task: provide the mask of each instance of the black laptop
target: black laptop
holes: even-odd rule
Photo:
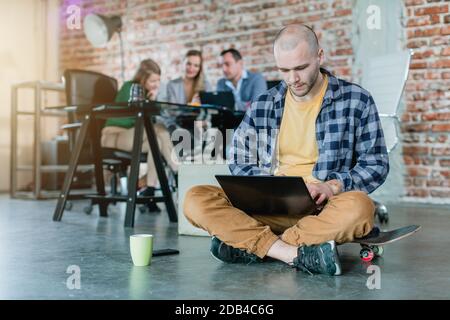
[[[215,176],[222,188],[234,207],[238,208],[249,214],[272,215],[305,215],[318,213],[318,207],[309,192],[302,177],[272,176],[244,176],[222,175]]]
[[[202,91],[198,94],[200,95],[200,100],[202,105],[212,105],[225,107],[230,110],[233,111],[235,108],[235,101],[233,93],[228,91],[216,91],[212,92]]]

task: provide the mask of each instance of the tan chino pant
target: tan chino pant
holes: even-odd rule
[[[319,244],[327,241],[334,240],[338,243],[351,242],[354,238],[364,236],[370,232],[374,224],[374,214],[375,206],[366,193],[359,191],[344,192],[329,199],[319,215],[292,216],[288,215],[249,215],[232,206],[222,189],[215,186],[204,185],[192,187],[187,193],[184,202],[184,213],[189,222],[195,226],[205,230],[211,235],[217,236],[221,240],[232,247],[246,250],[247,252],[255,254],[262,259],[276,240],[280,239],[289,244],[296,246]]]

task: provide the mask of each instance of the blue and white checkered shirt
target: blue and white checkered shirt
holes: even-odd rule
[[[335,77],[325,70],[321,69],[328,77],[328,85],[316,123],[316,138],[320,154],[311,174],[317,179],[323,181],[338,179],[343,185],[343,191],[358,190],[370,193],[380,186],[385,180],[389,171],[389,161],[383,133],[377,109],[373,99],[369,92],[357,85]],[[252,102],[251,106],[247,111],[242,122],[233,135],[233,141],[230,150],[229,168],[233,175],[271,175],[278,166],[278,160],[276,156],[279,129],[281,124],[287,87],[283,80],[279,85],[267,91]]]

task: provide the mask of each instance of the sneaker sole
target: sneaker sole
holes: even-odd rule
[[[210,249],[210,253],[213,258],[218,261],[222,263],[223,263],[225,262],[221,260],[215,256],[211,250]],[[218,237],[213,236],[212,238],[212,242],[214,238],[218,239],[216,238]]]
[[[210,250],[210,252],[211,256],[217,261],[222,263],[226,263],[225,262],[216,257]]]

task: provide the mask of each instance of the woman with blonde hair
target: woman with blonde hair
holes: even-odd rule
[[[200,91],[213,91],[212,87],[208,81],[207,81],[203,71],[203,59],[201,51],[197,50],[190,50],[185,54],[184,65],[184,76],[171,80],[167,84],[166,97],[168,102],[174,103],[194,105],[200,105],[200,99],[199,95]],[[196,144],[193,139],[196,135],[196,132],[201,132],[203,126],[204,130],[210,122],[210,117],[205,110],[199,110],[195,118],[192,118],[192,112],[177,112],[171,112],[171,119],[178,119],[177,123],[182,127],[189,130],[191,134],[191,144],[194,146],[201,146],[196,149],[192,150],[194,154],[201,155],[202,147],[200,143]]]
[[[173,103],[188,104],[199,103],[199,91],[211,91],[211,86],[206,79],[203,72],[203,60],[201,51],[197,50],[189,50],[186,54],[184,61],[184,65],[185,67],[183,76],[168,82],[167,87],[167,97],[168,101]]]
[[[115,101],[118,102],[130,102],[148,99],[155,100],[160,86],[160,82],[161,70],[157,63],[151,59],[147,59],[142,61],[133,79],[124,83],[117,95]],[[135,118],[112,118],[107,120],[103,129],[101,143],[102,147],[114,148],[128,151],[132,150],[134,134]],[[139,195],[150,196],[154,195],[155,188],[158,178],[146,134],[143,138],[142,152],[147,152],[147,167],[146,172],[140,172],[140,186]],[[177,172],[177,165],[172,158],[172,153],[173,145],[167,128],[162,123],[155,123],[154,127],[161,153],[164,158],[173,171]],[[157,205],[153,202],[148,204],[149,211],[160,211]]]

